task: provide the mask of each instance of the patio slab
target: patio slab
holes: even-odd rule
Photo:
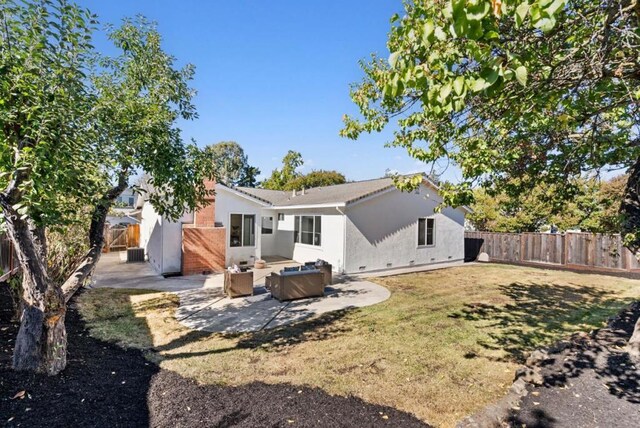
[[[178,321],[189,328],[202,331],[225,333],[250,332],[273,328],[300,321],[329,312],[372,305],[385,301],[390,297],[390,293],[386,288],[368,281],[348,281],[327,287],[325,297],[304,299],[288,302],[279,302],[262,289],[258,289],[262,294],[232,299],[211,292],[214,290],[193,290],[175,293],[180,297],[180,305],[176,314]]]

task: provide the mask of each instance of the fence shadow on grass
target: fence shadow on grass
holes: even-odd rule
[[[507,354],[500,360],[505,360],[523,362],[527,353],[541,346],[547,345],[575,331],[595,329],[602,326],[602,322],[628,302],[616,297],[613,293],[588,287],[568,286],[549,284],[528,284],[516,282],[499,287],[501,294],[510,299],[510,304],[467,303],[463,309],[449,315],[453,318],[459,318],[478,323],[478,326],[488,330],[488,339],[478,344],[491,351],[503,350]]]

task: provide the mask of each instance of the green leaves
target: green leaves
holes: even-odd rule
[[[489,13],[491,9],[491,2],[487,1],[480,0],[477,4],[473,5],[469,5],[466,10],[466,16],[467,20],[472,21],[479,21],[486,17]]]
[[[528,0],[524,0],[520,5],[519,4],[515,11],[515,15],[516,25],[521,26],[524,22],[529,11],[530,6],[528,2]]]
[[[491,13],[491,0],[450,0],[444,4],[423,0],[406,3],[404,17],[391,28],[388,46],[395,60],[390,62],[374,60],[364,66],[364,79],[351,94],[362,118],[346,117],[342,134],[355,139],[364,132],[382,131],[391,121],[398,128],[388,145],[405,148],[408,154],[421,161],[456,165],[461,172],[462,182],[445,186],[443,196],[448,204],[468,199],[473,185],[491,184],[512,194],[530,189],[532,184],[539,181],[566,183],[568,178],[611,165],[622,168],[640,156],[640,145],[636,144],[640,113],[640,81],[635,73],[640,43],[636,12],[615,10],[616,3],[595,7],[592,2],[567,2],[563,0],[503,0],[499,13]],[[606,47],[592,39],[610,16],[615,17]],[[559,186],[558,193],[564,197],[571,197],[567,186]]]
[[[479,76],[475,81],[472,86],[472,91],[477,92],[482,91],[487,89],[497,82],[499,77],[499,73],[494,69],[489,68],[482,71]]]
[[[391,67],[394,68],[395,68],[400,54],[400,52],[395,52],[391,53],[388,60]]]
[[[517,80],[522,86],[526,86],[527,82],[527,70],[524,66],[520,66],[516,68],[515,72],[515,76]]]

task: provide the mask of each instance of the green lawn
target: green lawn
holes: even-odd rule
[[[273,383],[287,382],[320,387],[333,394],[353,394],[372,402],[388,405],[411,412],[435,426],[453,426],[457,420],[500,398],[510,386],[516,368],[530,351],[580,330],[587,331],[602,326],[604,321],[632,300],[640,298],[640,281],[603,276],[502,265],[475,265],[373,280],[391,289],[392,297],[379,305],[343,312],[331,313],[316,319],[274,330],[250,334],[224,335],[192,331],[178,323],[173,316],[178,301],[175,295],[126,290],[96,289],[83,294],[78,304],[94,336],[149,350],[149,355],[164,367],[204,383],[237,385],[253,381]]]

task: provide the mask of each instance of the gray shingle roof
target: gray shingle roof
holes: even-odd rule
[[[348,183],[337,185],[318,187],[305,190],[303,195],[299,190],[294,197],[292,191],[281,191],[242,187],[236,187],[235,190],[246,194],[279,207],[306,205],[347,204],[363,198],[386,190],[394,186],[392,177],[375,179]]]

